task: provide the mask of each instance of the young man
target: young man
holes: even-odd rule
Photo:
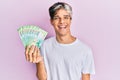
[[[35,46],[27,46],[26,49],[26,59],[31,62],[36,63],[37,69],[37,76],[39,80],[81,80],[79,79],[86,80],[90,80],[90,74],[94,74],[95,73],[94,66],[94,62],[91,49],[85,44],[83,43],[71,34],[70,27],[72,19],[72,9],[70,5],[66,3],[62,2],[57,2],[59,3],[56,3],[49,8],[50,19],[51,23],[54,28],[56,35],[55,37],[52,37],[44,41],[42,45],[40,50]]]

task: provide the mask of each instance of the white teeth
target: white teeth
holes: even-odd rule
[[[67,27],[65,26],[59,26],[57,27],[63,28]]]
[[[60,28],[64,28],[66,26],[59,26]]]
[[[61,29],[65,29],[67,27],[58,27]]]

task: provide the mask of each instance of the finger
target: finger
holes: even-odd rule
[[[33,63],[37,62],[36,61],[37,53],[37,47],[35,46],[33,54],[32,53],[33,57],[32,55]]]
[[[40,50],[37,46],[37,56],[41,56],[40,51]]]
[[[43,57],[39,56],[38,56],[36,62],[36,63],[43,62]]]
[[[29,59],[29,55],[28,57],[29,53],[30,46],[26,46],[25,51],[26,60],[28,61]]]
[[[33,58],[32,60],[32,55],[34,51],[35,46],[33,45],[32,45],[29,50],[29,61],[32,62]]]
[[[44,60],[43,59],[43,58],[40,54],[40,50],[41,49],[37,48],[37,56],[36,61],[37,63]]]
[[[40,48],[36,47],[37,51],[36,58],[36,64],[38,61],[38,57],[40,56],[39,53],[39,49]]]

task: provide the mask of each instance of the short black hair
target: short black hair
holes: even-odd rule
[[[64,2],[58,2],[54,4],[49,8],[49,14],[51,19],[53,19],[54,16],[57,10],[62,9],[62,8],[68,11],[69,11],[70,15],[71,18],[72,16],[72,7],[68,4]]]

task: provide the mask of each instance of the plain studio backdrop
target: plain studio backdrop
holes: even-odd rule
[[[72,6],[73,10],[73,16],[71,28],[72,34],[74,35],[87,44],[93,49],[93,53],[95,61],[96,74],[92,76],[92,80],[120,80],[120,50],[120,0],[0,0],[0,80],[37,80],[36,75],[36,68],[35,64],[30,63],[26,61],[24,53],[24,48],[19,36],[17,30],[20,26],[27,25],[33,25],[40,26],[40,27],[48,32],[47,38],[53,36],[54,36],[54,32],[53,28],[50,23],[49,20],[48,8],[54,3],[60,1],[66,2],[70,4]]]

